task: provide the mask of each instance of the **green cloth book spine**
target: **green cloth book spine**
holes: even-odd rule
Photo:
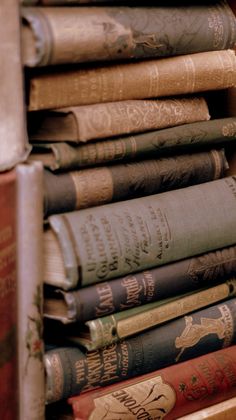
[[[44,262],[45,271],[44,276],[45,282],[66,289],[74,288],[79,285],[87,285],[158,266],[236,243],[235,225],[236,221],[236,177],[227,177],[221,179],[185,188],[139,198],[51,216],[48,218],[50,228],[44,232],[44,247],[45,251]],[[56,268],[61,264],[64,272],[61,278],[55,270],[55,266],[52,256],[52,245],[59,247],[59,255]]]
[[[155,158],[170,154],[197,151],[199,148],[210,147],[220,143],[227,144],[236,140],[236,118],[232,117],[192,123],[154,131],[115,138],[109,138],[104,141],[98,141],[88,144],[75,146],[65,142],[45,143],[38,143],[32,142],[33,150],[29,158],[33,160],[42,160],[43,164],[52,171],[80,169],[81,168],[113,162],[131,161],[136,159]]]
[[[209,353],[234,344],[236,339],[236,299],[232,298],[216,305],[192,313],[136,336],[91,352],[83,352],[77,347],[59,347],[47,351],[45,357],[46,379],[46,398],[48,403],[72,396],[96,387],[101,387],[162,368]]]
[[[52,214],[61,213],[100,205],[112,202],[124,200],[158,193],[218,179],[225,175],[228,164],[223,150],[212,150],[207,152],[187,154],[164,158],[145,160],[140,161],[68,172],[55,175],[49,171],[44,171],[44,213],[46,217]]]

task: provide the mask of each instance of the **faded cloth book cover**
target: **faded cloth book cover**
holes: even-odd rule
[[[85,322],[85,324],[71,324],[65,327],[59,326],[57,332],[63,336],[71,342],[81,345],[90,351],[98,349],[110,345],[123,339],[140,333],[174,319],[207,306],[215,304],[222,300],[236,296],[236,280],[233,279],[221,284],[205,289],[198,291],[176,296],[165,300],[158,301],[143,305],[110,315],[98,318]],[[48,333],[50,335],[50,326]]]
[[[19,400],[18,393],[18,381],[17,350],[18,346],[17,335],[17,296],[16,249],[16,188],[16,175],[14,170],[0,174],[0,211],[1,215],[0,220],[0,296],[1,300],[0,309],[0,317],[1,321],[0,334],[0,418],[3,420],[14,420],[18,419],[19,406],[18,405]]]
[[[101,103],[61,109],[44,112],[34,112],[28,113],[28,122],[30,141],[54,141],[85,142],[93,139],[110,137],[123,134],[141,132],[169,127],[199,121],[209,120],[210,117],[207,104],[205,99],[201,97],[190,97],[186,98],[176,98],[153,100],[135,100]]]
[[[44,296],[44,316],[51,319],[59,320],[64,323],[80,322],[84,322],[94,318],[103,317],[113,313],[123,311],[135,307],[139,307],[149,303],[175,296],[183,293],[192,292],[204,287],[209,287],[236,276],[236,246],[231,246],[168,264],[151,269],[135,273],[105,282],[97,283],[90,286],[66,292],[60,289],[47,287]]]
[[[19,391],[20,401],[19,420],[44,420],[45,398],[43,354],[43,319],[42,314],[43,298],[42,257],[43,252],[42,248],[43,218],[43,193],[42,166],[40,162],[35,162],[32,164],[19,164],[16,169],[17,177],[17,238],[18,272],[18,283],[19,287],[18,296],[18,320],[19,342],[18,346],[19,358]]]
[[[229,166],[225,157],[224,150],[212,150],[207,152],[187,154],[164,158],[144,160],[140,161],[74,171],[58,174],[54,174],[49,171],[44,170],[44,213],[45,217],[50,215],[104,204],[158,193],[218,179],[224,176]]]
[[[25,160],[30,150],[28,143],[25,120],[26,122],[23,86],[23,78],[21,58],[20,39],[19,3],[15,0],[1,0],[0,9],[0,55],[1,59],[0,74],[1,95],[0,118],[0,172],[12,168],[19,162]]]
[[[75,66],[68,69],[46,69],[39,73],[31,73],[28,81],[29,85],[28,110],[30,111],[100,103],[120,101],[125,100],[151,98],[187,94],[212,90],[226,89],[235,85],[236,81],[236,58],[234,50],[222,50],[183,55],[172,57],[119,64],[109,64],[105,66],[81,68]]]
[[[226,146],[230,143],[236,140],[236,117],[229,117],[185,124],[168,128],[127,136],[109,138],[104,141],[96,141],[86,144],[74,145],[64,142],[59,141],[59,135],[57,135],[58,141],[51,143],[42,143],[44,136],[39,137],[40,143],[35,143],[32,135],[33,150],[29,157],[30,160],[39,160],[43,162],[44,166],[48,168],[52,171],[58,171],[78,169],[86,167],[100,165],[106,163],[127,161],[131,161],[137,159],[156,158],[177,153],[191,152],[208,148],[221,143]]]
[[[72,418],[83,420],[94,420],[102,418],[108,420],[122,419],[126,420],[145,419],[159,419],[174,420],[187,413],[192,413],[193,417],[189,416],[188,419],[200,419],[205,417],[195,416],[194,411],[207,406],[227,399],[234,396],[236,391],[236,349],[234,345],[232,347],[211,353],[180,364],[179,366],[172,366],[131,380],[123,381],[120,384],[111,386],[101,390],[94,390],[80,396],[70,398],[68,401],[72,406],[74,414]]]
[[[85,353],[78,347],[57,347],[47,351],[45,355],[46,383],[46,398],[49,403],[87,391],[98,387],[102,387],[150,372],[206,354],[234,344],[236,339],[236,299],[234,298],[202,310],[197,311],[135,336],[95,351]],[[182,372],[178,368],[178,373]]]
[[[46,66],[54,64],[76,63],[102,60],[141,59],[145,58],[170,56],[233,48],[236,37],[236,19],[231,9],[225,1],[219,1],[212,4],[195,3],[176,6],[168,6],[144,7],[78,7],[72,8],[68,7],[60,8],[52,7],[42,8],[38,7],[22,9],[23,25],[22,30],[23,52],[23,61],[26,66]]]
[[[82,285],[84,286],[168,263],[223,247],[235,244],[236,240],[235,226],[236,220],[236,177],[227,177],[222,179],[162,193],[139,198],[51,216],[48,218],[49,227],[44,233],[44,281],[49,284],[60,287],[66,290]]]

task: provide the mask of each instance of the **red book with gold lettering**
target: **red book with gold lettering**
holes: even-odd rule
[[[225,400],[236,395],[236,345],[195,358],[177,365],[172,365],[166,368],[128,380],[100,389],[92,390],[81,395],[69,398],[68,401],[72,406],[75,420],[95,420],[99,419],[108,420],[133,420],[137,419],[154,420],[165,418],[165,420],[172,420],[200,409]]]
[[[17,333],[16,329],[17,313],[16,267],[16,181],[15,170],[0,174],[0,318],[1,322],[0,327],[0,420],[16,420],[18,416],[18,399],[17,394],[18,386],[17,382],[18,378],[17,369]]]

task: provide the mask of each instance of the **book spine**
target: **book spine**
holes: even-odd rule
[[[72,396],[97,387],[101,387],[159,369],[230,346],[236,341],[235,327],[236,319],[236,298],[180,318],[146,332],[107,347],[91,352],[84,353],[77,347],[63,347],[50,350],[45,354],[46,382],[46,398],[49,403],[58,400]]]
[[[163,193],[72,212],[50,216],[48,220],[60,244],[65,270],[65,282],[59,286],[72,288],[79,284],[84,285],[106,280],[168,263],[230,245],[235,244],[236,200],[236,179],[232,177],[222,179]],[[50,263],[45,252],[45,273],[44,278],[48,279],[47,268]],[[78,274],[78,260],[79,262],[79,277]],[[199,207],[199,203],[205,204]]]
[[[34,158],[40,160],[38,153],[51,153],[54,159],[50,163],[44,162],[44,166],[49,168],[51,171],[75,169],[111,162],[116,162],[151,157],[160,157],[164,154],[195,150],[199,147],[203,147],[223,142],[225,145],[236,139],[236,118],[226,118],[207,121],[190,123],[179,126],[124,137],[104,140],[77,146],[72,146],[63,142],[44,144],[35,143],[33,139],[30,141],[34,142],[33,147]]]
[[[128,163],[106,167],[94,168],[71,172],[55,175],[48,171],[44,171],[44,210],[45,216],[53,214],[71,211],[78,209],[86,208],[115,201],[119,201],[152,194],[184,187],[217,179],[222,177],[228,167],[227,161],[223,151],[213,150],[209,152],[197,153],[166,158],[161,158],[158,160],[150,160]]]
[[[45,396],[43,354],[43,328],[42,305],[43,301],[42,256],[42,222],[43,218],[42,199],[42,166],[39,161],[32,164],[18,165],[17,170],[18,203],[17,207],[18,211],[18,223],[17,232],[18,240],[17,244],[18,254],[18,279],[19,283],[18,302],[19,357],[19,389],[20,401],[19,420],[44,420]]]
[[[209,305],[215,304],[221,300],[235,296],[236,286],[235,280],[230,281],[210,288],[206,290],[199,291],[186,296],[179,296],[178,298],[166,303],[156,302],[122,312],[88,321],[85,324],[89,330],[90,340],[85,339],[80,334],[76,335],[76,341],[84,346],[88,350],[95,350],[109,345],[125,338],[139,333],[175,318],[179,317]]]
[[[147,375],[131,380],[123,381],[119,384],[113,385],[102,389],[91,391],[79,396],[72,397],[67,401],[73,406],[74,418],[82,420],[90,419],[103,418],[110,420],[115,418],[124,419],[151,419],[164,418],[167,420],[173,420],[192,412],[193,414],[193,419],[209,418],[198,412],[199,416],[195,415],[194,412],[210,405],[218,403],[234,396],[236,383],[236,372],[235,345],[230,348],[221,350],[199,357],[187,362],[182,363],[178,366],[173,366],[157,371],[151,375]],[[213,410],[209,409],[205,413],[214,414]],[[219,408],[217,412],[218,416],[223,411]],[[233,406],[231,402],[231,414]],[[214,415],[211,419],[217,419]],[[189,415],[188,419],[192,419]],[[230,419],[234,417],[226,417]]]
[[[198,256],[162,266],[109,281],[99,283],[70,292],[59,291],[65,300],[68,310],[67,318],[69,322],[73,322],[77,321],[84,322],[99,317],[103,317],[110,314],[126,310],[183,293],[191,292],[200,288],[210,286],[236,275],[236,246],[232,246]],[[45,299],[45,304],[44,315],[48,316],[46,305],[47,299]]]
[[[46,114],[46,121],[51,118],[57,124],[58,118],[66,119],[68,115],[73,117],[73,122],[75,126],[72,134],[65,134],[64,139],[67,141],[85,142],[93,139],[110,137],[123,134],[132,133],[164,128],[199,121],[209,120],[210,118],[208,107],[205,99],[201,97],[188,97],[190,98],[154,100],[135,100],[101,103],[91,105],[68,108],[66,110],[57,112],[55,110]],[[36,130],[34,126],[35,112],[32,117],[33,132],[30,136],[31,140],[37,139],[41,141],[43,140],[58,141],[58,133],[51,133],[50,127],[44,125],[44,118],[40,115],[41,119]]]
[[[0,119],[5,123],[0,125],[0,171],[2,172],[13,167],[18,163],[26,159],[30,149],[27,139],[27,134],[25,120],[25,108],[23,94],[24,90],[23,83],[23,77],[21,57],[20,39],[19,5],[17,0],[1,0],[0,25],[0,56],[5,58],[1,64],[1,96],[3,104],[0,109]]]
[[[0,333],[0,419],[17,419],[18,407],[19,400],[18,395],[17,349],[18,345],[17,338],[17,291],[18,287],[17,282],[16,251],[16,185],[15,170],[0,174],[0,207],[1,211],[0,224],[0,296],[1,300],[0,309],[1,326]]]
[[[203,51],[221,50],[233,47],[236,33],[235,24],[235,17],[226,2],[221,2],[215,5],[194,5],[182,7],[133,8],[125,7],[79,8],[75,9],[67,8],[60,9],[48,8],[27,8],[22,11],[24,29],[31,30],[31,43],[35,42],[37,49],[35,54],[23,54],[24,63],[29,66],[45,66],[59,64],[84,62],[102,60],[116,60],[132,58],[164,57],[166,56],[196,53]],[[24,49],[25,40],[23,36],[23,52],[27,50],[27,45]]]
[[[29,82],[29,111],[99,103],[167,96],[222,89],[234,86],[236,79],[236,58],[233,50],[223,50],[198,53],[165,58],[156,60],[151,60],[122,64],[111,65],[103,67],[73,70],[58,70],[56,78],[54,72],[47,72],[37,75],[31,75]]]

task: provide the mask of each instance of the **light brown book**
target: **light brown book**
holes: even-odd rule
[[[42,310],[43,298],[42,259],[42,245],[43,217],[42,166],[40,162],[36,162],[29,164],[19,164],[16,169],[17,177],[17,232],[18,282],[19,286],[18,293],[18,320],[19,342],[18,348],[19,372],[19,399],[20,403],[19,420],[43,420],[45,407],[44,367],[43,362],[43,325]]]
[[[23,97],[23,77],[21,60],[20,39],[19,5],[16,0],[1,0],[0,19],[0,55],[1,59],[0,72],[1,98],[0,117],[0,172],[12,168],[17,163],[25,159],[30,150],[28,145],[25,121],[25,107]]]
[[[90,140],[111,137],[122,134],[135,133],[164,128],[199,121],[205,121],[210,119],[208,107],[205,99],[201,97],[188,97],[186,98],[174,98],[151,100],[132,100],[94,104],[41,112],[33,112],[29,113],[28,121],[30,141],[56,141],[83,142]]]
[[[59,64],[116,60],[125,59],[161,57],[195,53],[203,51],[220,50],[233,48],[236,34],[236,19],[227,2],[219,1],[209,5],[195,2],[184,6],[178,5],[147,7],[143,3],[141,7],[110,7],[106,6],[100,7],[62,7],[41,7],[23,8],[22,13],[23,20],[22,29],[23,61],[28,66],[45,66]]]
[[[28,111],[74,106],[134,99],[139,99],[168,96],[222,89],[234,86],[236,82],[236,58],[233,50],[223,50],[184,55],[173,57],[122,64],[109,65],[84,69],[78,68],[63,70],[56,69],[50,71],[46,70],[39,74],[31,75],[29,82],[29,98]]]

